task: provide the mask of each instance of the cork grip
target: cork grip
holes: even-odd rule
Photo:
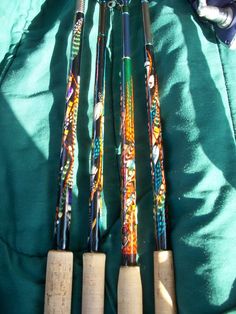
[[[82,314],[104,314],[104,299],[105,277],[105,267],[106,255],[102,253],[85,253],[83,256],[83,279],[82,302]]]
[[[175,287],[174,277],[173,260],[172,251],[154,251],[154,280],[155,302],[155,313],[157,314],[161,313],[162,314],[176,314],[177,312],[176,308]]]
[[[118,314],[143,314],[142,293],[142,288],[140,270],[139,266],[125,266],[120,268],[118,283]]]
[[[48,254],[47,261],[46,280],[45,295],[44,314],[71,314],[71,300],[72,288],[73,266],[73,256],[72,252],[60,251],[49,251]]]

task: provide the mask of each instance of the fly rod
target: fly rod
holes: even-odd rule
[[[131,55],[130,34],[130,25],[129,4],[130,0],[124,0],[121,7],[122,11],[122,38],[123,46],[122,69],[122,81],[121,104],[121,147],[122,151],[121,160],[121,222],[122,228],[121,232],[122,240],[122,265],[120,268],[118,282],[118,314],[140,314],[143,312],[142,305],[142,289],[140,269],[137,263],[137,218],[136,195],[136,179],[135,156],[135,142],[134,119],[134,101],[133,88],[132,65]]]
[[[71,310],[72,280],[73,276],[73,253],[68,251],[69,245],[69,234],[71,218],[72,194],[75,147],[76,143],[77,115],[79,102],[80,82],[80,68],[84,19],[84,0],[78,0],[76,4],[76,14],[73,29],[71,58],[69,76],[66,93],[66,102],[61,147],[58,197],[57,201],[55,223],[55,250],[48,251],[46,278],[44,314],[58,313],[69,314]]]
[[[83,279],[82,302],[82,314],[104,314],[104,298],[105,276],[105,263],[106,257],[104,253],[99,253],[99,228],[100,214],[102,207],[103,173],[103,161],[104,139],[104,109],[105,87],[105,68],[106,46],[106,0],[100,0],[99,7],[99,18],[97,42],[96,61],[95,83],[94,94],[93,132],[92,141],[92,152],[91,165],[90,188],[89,213],[90,218],[89,253],[85,253],[83,256]]]
[[[155,232],[156,244],[156,250],[154,253],[154,280],[155,302],[155,313],[170,314],[176,313],[175,288],[172,251],[168,249],[167,232],[167,226],[166,189],[166,184],[163,161],[163,147],[162,132],[160,114],[160,107],[158,89],[158,80],[155,66],[153,41],[151,32],[151,28],[149,8],[149,4],[148,0],[141,0],[142,6],[143,23],[145,44],[145,61],[144,65],[145,69],[146,91],[147,108],[148,116],[148,122],[150,149],[151,168],[153,191],[153,208]]]

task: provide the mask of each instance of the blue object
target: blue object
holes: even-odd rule
[[[198,0],[189,0],[192,6],[199,16],[203,19],[208,21],[213,24],[216,34],[220,41],[232,49],[236,49],[236,5],[235,1],[231,0],[210,0],[206,1]],[[225,23],[221,22],[227,19],[227,23],[223,24]],[[220,19],[223,20],[219,22]]]

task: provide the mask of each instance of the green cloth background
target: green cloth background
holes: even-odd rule
[[[160,90],[170,222],[171,226],[171,240],[174,256],[178,310],[180,314],[236,313],[236,147],[235,143],[236,121],[236,52],[230,51],[217,43],[214,32],[205,24],[201,24],[194,15],[187,0],[152,0],[150,5]],[[0,106],[0,314],[43,314],[46,256],[53,243],[53,224],[55,213],[61,134],[64,109],[64,100],[70,52],[71,31],[73,20],[74,2],[58,0],[0,0],[0,81],[1,85]],[[118,273],[121,259],[120,250],[120,220],[119,131],[121,44],[121,17],[119,11],[113,11],[108,18],[108,43],[106,77],[104,196],[104,206],[101,219],[101,250],[107,254],[105,314],[116,313],[116,293]],[[98,2],[89,0],[86,18],[82,68],[80,105],[78,120],[78,144],[71,231],[71,249],[74,253],[74,273],[72,314],[81,313],[81,297],[82,254],[87,250],[88,218],[89,174],[95,61],[98,14]],[[144,313],[154,314],[153,285],[153,253],[154,245],[152,210],[152,193],[150,173],[143,63],[143,36],[140,4],[139,0],[132,0],[131,11],[131,23],[134,72],[137,173],[137,197],[139,224],[139,260],[142,274]]]

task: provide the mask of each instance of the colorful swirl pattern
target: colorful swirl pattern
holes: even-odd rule
[[[166,220],[167,216],[166,199],[166,183],[163,162],[163,145],[161,124],[159,96],[158,91],[158,80],[154,64],[154,54],[152,45],[145,45],[146,59],[145,65],[146,75],[146,91],[147,99],[148,121],[149,132],[150,150],[151,168],[153,185],[154,201],[154,214],[156,241],[158,250],[167,250],[167,241]]]
[[[122,154],[121,163],[121,175],[122,179],[121,190],[122,200],[121,198],[122,206],[122,248],[123,264],[128,266],[137,265],[137,218],[136,195],[136,179],[135,156],[135,144],[134,121],[134,102],[133,89],[132,70],[130,54],[130,33],[129,20],[128,1],[124,0],[122,9],[123,41],[123,67],[122,74],[121,119]]]
[[[69,241],[69,233],[71,217],[72,195],[73,181],[74,159],[76,140],[77,118],[79,100],[80,84],[80,68],[82,37],[84,21],[84,14],[81,12],[77,12],[73,31],[72,44],[71,62],[68,82],[66,94],[66,105],[64,119],[63,131],[61,148],[60,161],[59,188],[56,212],[55,225],[56,248],[59,250],[64,250],[68,249]]]
[[[96,69],[95,80],[94,107],[93,133],[92,144],[91,176],[90,179],[90,200],[89,204],[90,224],[90,229],[89,244],[91,252],[97,252],[99,244],[99,222],[102,205],[102,195],[101,195],[103,188],[103,170],[104,126],[104,109],[105,87],[105,61],[106,43],[105,30],[106,8],[106,1],[100,1],[99,26],[97,44]]]

